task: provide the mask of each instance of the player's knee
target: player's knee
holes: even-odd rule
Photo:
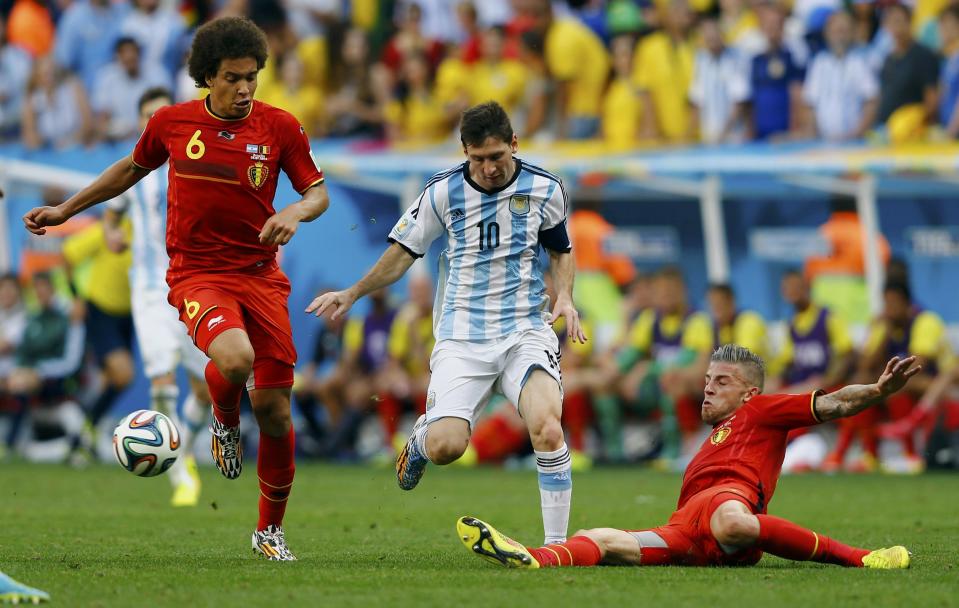
[[[564,439],[563,429],[559,419],[555,417],[551,417],[544,420],[534,428],[530,428],[530,436],[534,449],[542,451],[553,451],[558,449],[562,446]]]
[[[442,465],[448,464],[460,458],[465,452],[469,443],[469,436],[462,437],[457,434],[436,434],[432,435],[427,432],[427,452],[431,461],[435,464]]]
[[[720,513],[711,526],[714,538],[721,544],[731,546],[740,547],[749,546],[757,540],[759,527],[755,525],[754,516],[737,512]]]
[[[276,404],[268,404],[264,407],[260,407],[255,410],[257,421],[261,432],[273,437],[281,437],[286,435],[289,431],[292,425],[290,410],[288,407],[284,408],[278,403]]]
[[[239,349],[225,353],[219,355],[215,363],[222,375],[230,382],[234,384],[241,384],[246,382],[252,370],[254,359],[254,354],[252,349]]]

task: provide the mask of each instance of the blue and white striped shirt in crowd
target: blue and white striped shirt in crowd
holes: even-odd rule
[[[739,52],[732,48],[726,48],[717,56],[704,49],[697,52],[689,95],[690,102],[698,108],[700,120],[700,130],[703,141],[707,143],[718,143],[729,120],[737,104],[743,103],[749,99],[750,89],[746,61]],[[740,142],[744,139],[743,125],[736,125],[731,130],[727,141]]]
[[[417,257],[426,253],[432,241],[445,233],[448,241],[440,261],[441,270],[434,311],[434,334],[437,340],[454,339],[475,341],[495,339],[513,332],[545,327],[548,304],[538,252],[541,233],[554,228],[562,231],[564,243],[558,250],[570,251],[565,231],[567,200],[560,178],[542,169],[515,158],[517,167],[512,181],[495,191],[488,191],[475,184],[468,174],[467,162],[431,177],[423,192],[404,214],[390,232],[389,238]]]
[[[857,128],[862,117],[864,104],[879,97],[879,85],[877,77],[871,68],[865,53],[857,50],[850,50],[841,57],[826,49],[815,56],[808,71],[803,90],[804,101],[812,107],[818,132],[825,140],[838,141],[850,138]]]

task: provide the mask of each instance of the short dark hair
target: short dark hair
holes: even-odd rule
[[[785,271],[782,276],[782,279],[784,279],[792,277],[796,277],[801,279],[805,277],[801,269],[797,268],[790,268]]]
[[[959,22],[959,6],[952,4],[950,4],[940,11],[938,18],[942,19],[946,17],[951,17]]]
[[[906,301],[911,302],[912,300],[910,287],[905,281],[892,279],[886,281],[884,288],[884,293],[896,293],[902,296]]]
[[[146,90],[140,97],[138,101],[138,110],[141,111],[146,104],[157,99],[166,98],[172,101],[173,99],[173,95],[170,90],[161,86],[159,87],[153,87]]]
[[[223,60],[251,57],[256,60],[258,69],[264,68],[268,55],[268,45],[264,32],[246,17],[224,17],[209,22],[198,29],[192,43],[188,61],[188,72],[198,88],[207,88],[207,78],[215,76]]]
[[[721,294],[731,299],[735,299],[735,294],[733,289],[730,284],[726,283],[711,283],[708,287],[708,292],[716,292]]]
[[[898,2],[887,5],[882,12],[883,17],[890,13],[899,10],[907,19],[911,19],[912,15],[912,10],[906,5]]]
[[[0,275],[0,283],[10,282],[16,285],[19,290],[20,287],[20,282],[19,278],[17,274],[13,272],[5,272]]]
[[[114,52],[118,52],[122,46],[127,45],[133,45],[140,52],[140,46],[136,39],[132,37],[128,36],[123,36],[118,38],[114,44]]]
[[[670,264],[662,267],[655,274],[656,277],[670,280],[676,280],[685,283],[685,277],[682,270],[679,266]]]
[[[482,146],[488,137],[493,137],[507,143],[512,141],[514,134],[509,117],[504,109],[496,101],[490,101],[471,107],[463,112],[460,129],[461,140],[464,147],[473,146]]]

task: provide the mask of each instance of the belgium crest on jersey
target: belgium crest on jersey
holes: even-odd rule
[[[511,212],[516,215],[525,215],[529,213],[530,207],[530,201],[528,195],[513,194],[510,198],[510,202],[509,207]]]
[[[248,177],[251,184],[255,189],[259,189],[266,181],[269,174],[269,167],[258,161],[253,165],[248,168]]]
[[[723,427],[718,429],[710,436],[710,442],[714,445],[718,445],[724,442],[728,437],[732,431],[727,425]]]

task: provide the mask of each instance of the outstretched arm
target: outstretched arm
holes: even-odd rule
[[[578,312],[573,303],[572,293],[575,271],[575,267],[572,254],[568,252],[559,252],[548,250],[551,262],[550,269],[557,296],[556,302],[549,322],[554,324],[559,317],[566,317],[567,337],[574,342],[585,343],[587,339],[582,329]]]
[[[330,320],[333,320],[348,312],[354,302],[360,298],[376,290],[394,283],[407,271],[415,260],[413,256],[399,244],[393,243],[364,277],[350,288],[340,291],[326,293],[314,299],[306,309],[306,313],[315,313],[318,317],[331,310]]]
[[[817,397],[814,406],[816,416],[822,421],[826,421],[855,415],[879,401],[901,389],[909,379],[921,370],[921,366],[910,367],[916,360],[916,356],[911,356],[904,359],[895,356],[887,362],[885,369],[875,384],[863,385],[850,385],[831,393]]]
[[[90,184],[61,204],[54,207],[36,207],[22,217],[27,230],[35,234],[42,235],[46,233],[45,227],[60,225],[75,215],[99,203],[115,198],[127,190],[148,174],[149,170],[136,166],[130,155],[116,162],[108,168]]]

